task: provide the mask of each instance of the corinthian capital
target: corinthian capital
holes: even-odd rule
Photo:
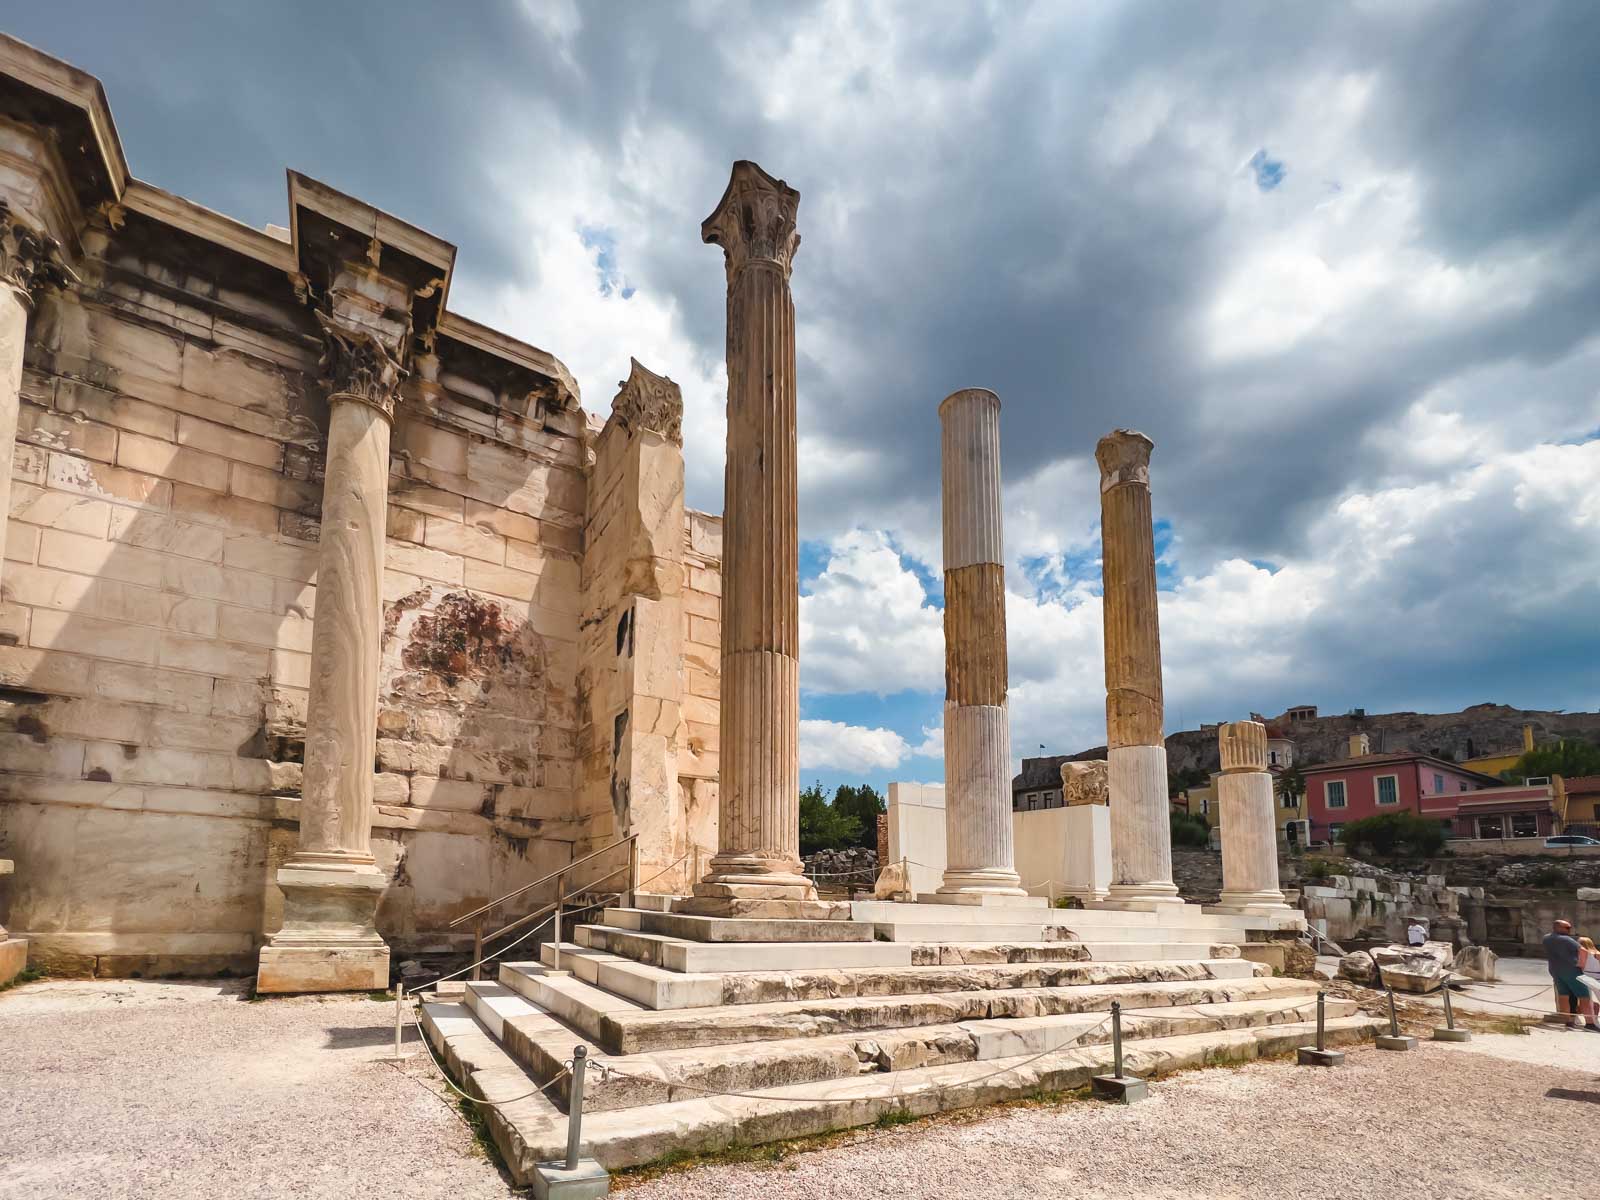
[[[1106,492],[1121,484],[1136,483],[1148,486],[1149,479],[1148,465],[1154,442],[1141,432],[1124,429],[1117,429],[1100,440],[1096,448],[1096,457],[1101,473],[1101,491]]]
[[[626,428],[635,432],[646,429],[658,432],[677,445],[682,446],[683,403],[679,387],[669,378],[654,373],[645,368],[635,359],[630,359],[631,367],[629,378],[620,384],[620,390],[613,402],[613,412]]]
[[[318,309],[316,315],[324,335],[324,350],[320,365],[330,396],[354,400],[372,406],[392,422],[399,388],[408,373],[402,361],[409,353],[410,332],[408,322],[396,338],[365,325],[341,320]]]
[[[723,247],[730,282],[749,262],[767,262],[777,265],[788,278],[800,239],[795,227],[800,194],[781,180],[775,179],[753,162],[742,159],[734,164],[728,187],[714,212],[702,224],[702,241]]]
[[[53,237],[36,229],[16,216],[5,199],[0,199],[0,283],[15,290],[26,304],[31,306],[42,288],[50,284],[63,285],[77,282],[77,278],[63,259],[60,243]]]

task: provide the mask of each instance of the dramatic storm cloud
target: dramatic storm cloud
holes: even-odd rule
[[[102,77],[137,175],[257,225],[284,221],[283,166],[304,170],[460,244],[455,306],[562,356],[602,414],[632,355],[684,385],[690,501],[719,509],[724,400],[722,256],[697,238],[734,159],[749,156],[802,191],[796,296],[801,379],[805,768],[824,779],[937,779],[942,682],[936,404],[956,387],[986,385],[1002,395],[1014,749],[1078,750],[1103,738],[1095,438],[1120,425],[1152,436],[1169,729],[1307,702],[1337,708],[1453,707],[1484,700],[1569,709],[1600,704],[1600,70],[1600,10],[1589,4],[1129,5],[539,4],[518,7],[27,5],[9,13],[6,29]]]

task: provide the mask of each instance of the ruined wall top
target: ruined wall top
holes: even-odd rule
[[[1096,448],[1096,459],[1101,471],[1101,492],[1126,483],[1149,484],[1149,461],[1153,446],[1152,440],[1142,433],[1125,429],[1117,429],[1100,440]]]

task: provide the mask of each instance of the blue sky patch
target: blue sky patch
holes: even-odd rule
[[[1254,174],[1258,188],[1264,192],[1273,190],[1281,184],[1286,174],[1286,167],[1282,161],[1270,158],[1266,150],[1262,148],[1257,150],[1248,163]]]

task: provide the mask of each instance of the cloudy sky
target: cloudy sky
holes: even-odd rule
[[[454,307],[551,350],[574,370],[590,410],[605,412],[632,355],[683,385],[690,503],[720,510],[725,390],[721,253],[697,237],[735,158],[753,158],[802,192],[794,291],[799,317],[805,776],[826,782],[940,779],[942,671],[937,402],[959,386],[988,385],[1002,396],[1014,752],[1081,750],[1104,739],[1095,439],[1117,425],[1152,436],[1169,730],[1311,702],[1327,711],[1455,708],[1490,699],[1530,707],[1600,708],[1600,7],[1585,3],[873,4],[668,3],[87,5],[7,3],[3,28],[101,77],[136,175],[255,225],[286,221],[284,167],[301,169],[458,243]]]

